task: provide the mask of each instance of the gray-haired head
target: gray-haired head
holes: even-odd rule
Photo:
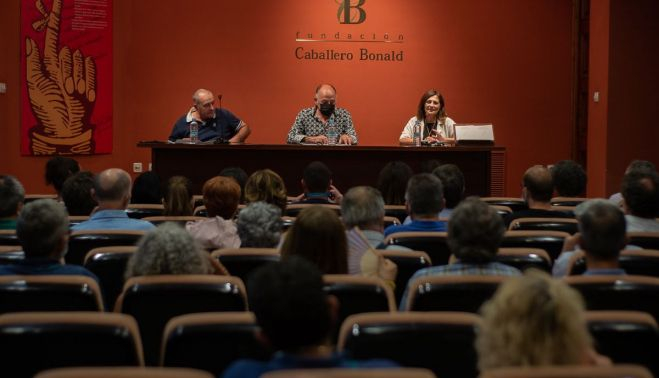
[[[126,271],[126,278],[137,276],[168,274],[208,274],[211,270],[207,253],[201,249],[188,232],[177,223],[166,222],[148,233],[139,240],[137,251],[130,259]]]
[[[283,223],[281,217],[281,209],[271,204],[261,201],[251,203],[240,211],[237,221],[237,231],[241,241],[241,247],[262,248],[273,248],[277,246],[280,241]]]
[[[604,199],[593,199],[580,204],[575,210],[579,224],[580,238],[580,246],[585,250],[587,255],[600,260],[617,259],[620,252],[626,244],[626,221],[623,212],[616,206],[609,201]]]
[[[505,232],[505,227],[501,218],[492,207],[476,197],[468,197],[455,208],[448,223],[448,238],[447,242],[451,251],[461,262],[478,264],[493,261]]]
[[[68,240],[69,226],[68,214],[63,205],[51,199],[40,199],[29,203],[25,205],[18,217],[16,231],[19,240],[27,257],[49,257],[58,259],[61,258],[66,249]]]
[[[25,191],[22,185],[14,176],[6,175],[2,175],[0,178],[0,218],[11,217],[15,217],[19,211],[19,207],[24,201]]]
[[[342,218],[347,229],[358,226],[362,229],[371,229],[375,227],[381,228],[383,224],[383,220],[385,213],[383,198],[379,190],[369,186],[358,186],[350,189],[344,196],[341,202],[341,208]]]

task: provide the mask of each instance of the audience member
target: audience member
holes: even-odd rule
[[[403,225],[393,225],[386,228],[384,232],[385,236],[389,235],[396,232],[417,231],[446,231],[446,222],[440,221],[438,215],[444,206],[443,190],[441,182],[435,175],[426,173],[415,175],[409,180],[406,191],[406,206],[412,220],[409,224]]]
[[[441,219],[449,219],[454,209],[460,202],[464,196],[465,186],[464,176],[460,169],[455,164],[445,164],[436,168],[432,173],[439,178],[442,184],[445,206],[437,216]],[[411,221],[411,217],[409,216],[404,220],[403,224],[409,224]]]
[[[239,167],[225,167],[219,174],[219,176],[235,178],[241,189],[241,194],[240,203],[245,203],[245,187],[248,177],[247,173],[243,169]]]
[[[502,219],[492,207],[475,197],[469,197],[457,206],[448,224],[448,236],[447,243],[453,255],[457,258],[457,262],[449,265],[436,266],[419,270],[409,279],[409,285],[417,278],[428,276],[451,275],[482,275],[515,276],[521,274],[518,269],[495,261],[499,246],[504,237],[505,229]],[[406,307],[409,287],[404,294],[400,304],[401,310]]]
[[[412,176],[413,172],[409,165],[401,161],[394,161],[386,164],[379,173],[377,187],[382,194],[385,204],[390,205],[405,205],[405,194],[407,183]]]
[[[600,200],[587,207],[583,214],[579,218],[579,245],[585,251],[587,269],[583,275],[610,275],[625,274],[624,270],[619,268],[618,260],[620,252],[626,245],[626,224],[625,217],[620,209],[608,201]]]
[[[281,209],[282,213],[285,211],[287,202],[287,193],[285,185],[281,177],[276,173],[269,169],[255,171],[252,175],[250,175],[245,185],[245,202],[250,203],[259,201],[263,201],[274,205]]]
[[[64,183],[61,192],[62,199],[70,216],[89,216],[98,204],[92,194],[92,192],[94,185],[94,176],[92,172],[86,171],[81,171],[69,177]]]
[[[99,230],[112,229],[135,230],[150,230],[155,227],[149,222],[142,220],[129,218],[125,211],[131,198],[131,179],[128,173],[118,168],[111,168],[101,172],[94,177],[94,182],[93,195],[98,203],[97,210],[91,215],[90,219],[73,226],[72,230],[76,231],[81,230]]]
[[[585,195],[587,180],[586,173],[581,165],[571,160],[561,160],[552,166],[550,170],[554,184],[556,196],[563,197],[581,197]]]
[[[285,369],[306,368],[373,368],[396,367],[395,363],[385,360],[355,361],[334,352],[334,348],[330,344],[330,334],[338,315],[338,303],[335,297],[324,293],[322,276],[318,268],[301,258],[291,257],[280,262],[267,265],[257,270],[248,282],[248,296],[250,309],[254,314],[260,329],[257,338],[277,352],[270,361],[246,360],[239,360],[230,365],[224,373],[224,378],[238,377],[243,378],[258,377],[267,372]]]
[[[204,201],[209,218],[207,219],[187,223],[186,228],[192,236],[204,249],[226,248],[238,248],[240,245],[240,240],[238,236],[236,226],[233,219],[236,213],[240,196],[240,188],[238,184],[234,179],[226,177],[217,176],[210,179],[204,184],[202,189]]]
[[[138,204],[162,204],[162,199],[161,182],[159,177],[154,171],[148,171],[141,174],[136,178],[132,188],[131,203]]]
[[[280,244],[283,224],[281,217],[281,209],[271,204],[260,201],[258,202],[252,202],[239,212],[237,220],[237,232],[241,242],[240,246],[254,248],[275,248]]]
[[[428,159],[430,160],[425,160],[420,163],[420,169],[419,173],[433,173],[435,169],[441,166],[442,164],[439,160],[435,159]]]
[[[45,173],[45,180],[47,185],[52,185],[56,191],[59,201],[63,183],[68,177],[80,171],[80,167],[78,162],[72,158],[60,156],[55,156],[46,162]]]
[[[0,229],[7,230],[16,230],[16,220],[24,204],[25,191],[22,185],[15,177],[7,175],[0,175]]]
[[[333,210],[320,206],[313,206],[304,209],[297,215],[296,220],[287,233],[281,249],[281,254],[283,259],[296,255],[304,257],[315,264],[325,274],[347,274],[347,243],[345,229],[339,218]]]
[[[625,175],[623,181],[621,190],[623,198],[623,209],[627,215],[625,216],[627,223],[627,232],[659,232],[659,223],[656,219],[659,214],[659,173],[652,171],[643,172],[641,171],[634,171]]]
[[[638,171],[643,172],[656,172],[656,167],[652,162],[645,160],[633,160],[628,166],[625,171],[625,175],[629,173]],[[622,208],[622,202],[623,198],[621,193],[619,192],[610,196],[609,200],[613,202],[616,205]]]
[[[522,218],[532,217],[551,218],[572,218],[573,214],[560,211],[553,210],[550,201],[553,195],[554,187],[551,173],[546,167],[538,165],[528,168],[523,177],[523,183],[522,196],[528,206],[528,209],[516,211],[510,214],[505,217],[505,223],[507,228],[515,219]]]
[[[476,346],[478,357],[478,366],[481,371],[488,369],[500,367],[567,365],[610,365],[610,360],[595,353],[591,337],[586,326],[583,301],[579,293],[562,281],[553,279],[545,273],[531,269],[522,276],[510,278],[499,287],[493,298],[484,304],[481,309],[483,323],[477,335]]]
[[[183,176],[174,176],[169,179],[164,191],[163,202],[164,208],[163,215],[168,216],[189,216],[193,215],[192,198],[193,198],[191,181],[187,178]]]
[[[342,195],[337,188],[332,185],[332,173],[328,167],[323,163],[318,161],[314,161],[307,165],[304,171],[301,183],[304,193],[298,197],[294,203],[307,204],[332,204],[341,202]]]
[[[162,224],[142,237],[137,246],[137,250],[131,257],[128,262],[125,275],[127,279],[132,277],[139,276],[171,274],[208,274],[213,271],[209,259],[208,253],[202,250],[190,234],[177,224],[172,222],[167,222]]]
[[[64,265],[64,256],[67,250],[69,237],[69,226],[68,215],[63,205],[51,199],[40,199],[27,204],[21,211],[17,221],[16,233],[25,254],[25,259],[9,265],[0,265],[0,275],[81,275],[90,277],[98,281],[95,275],[83,267],[75,265]]]

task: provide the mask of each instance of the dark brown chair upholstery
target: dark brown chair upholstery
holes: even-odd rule
[[[507,265],[515,267],[522,271],[523,271],[529,268],[536,268],[547,272],[551,272],[552,265],[552,261],[546,251],[536,248],[501,248],[497,251],[496,261]]]
[[[200,370],[184,368],[138,367],[105,367],[97,368],[78,367],[74,368],[67,368],[51,369],[38,374],[34,378],[214,378],[212,374]]]
[[[510,207],[501,205],[494,205],[490,204],[490,208],[491,207],[503,218],[512,213],[512,209]]]
[[[385,205],[385,216],[389,216],[397,218],[402,224],[408,215],[407,210],[405,205]]]
[[[659,250],[659,232],[628,232],[627,235],[629,239],[628,244],[633,245],[640,247],[644,249],[648,249]]]
[[[433,265],[444,265],[448,263],[451,253],[447,243],[447,232],[396,232],[387,236],[384,243],[390,245],[398,245],[406,247],[416,251],[422,251],[427,253],[431,260]]]
[[[594,366],[572,365],[563,365],[565,366],[535,367],[509,367],[487,370],[481,373],[480,378],[652,378],[652,374],[646,369],[641,366],[635,365]]]
[[[400,304],[408,311],[456,311],[477,313],[481,305],[487,300],[492,297],[498,285],[510,277],[504,276],[495,276],[475,275],[453,276],[434,276],[420,277],[410,283],[407,303]]]
[[[148,221],[157,226],[158,225],[167,222],[173,222],[185,227],[186,222],[193,221],[208,219],[200,216],[166,216],[162,215],[160,216],[148,216],[141,219]]]
[[[144,346],[146,364],[151,365],[157,364],[159,359],[161,340],[166,323],[172,318],[179,315],[202,312],[241,311],[247,310],[247,304],[244,284],[239,278],[228,276],[198,275],[160,275],[152,276],[133,277],[126,282],[122,293],[117,300],[115,311],[131,315],[137,320]]]
[[[482,197],[481,200],[491,205],[506,206],[510,208],[513,212],[528,209],[528,206],[524,200],[520,198],[510,197]]]
[[[129,204],[126,210],[127,215],[131,218],[140,219],[147,217],[156,216],[162,216],[164,211],[164,205],[160,204]]]
[[[378,250],[384,257],[389,259],[397,265],[397,273],[394,292],[396,303],[400,303],[402,297],[409,280],[418,270],[432,266],[432,261],[426,253],[421,251],[410,251],[388,250]]]
[[[15,230],[0,230],[0,246],[15,246],[20,245],[20,241],[19,241],[17,236]]]
[[[27,276],[0,276],[0,313],[32,311],[103,311],[104,307],[102,302],[101,291],[96,281],[92,278],[86,276],[66,275],[35,275]]]
[[[477,358],[474,346],[476,328],[480,322],[479,316],[470,313],[450,312],[410,312],[406,313],[375,313],[354,315],[345,320],[342,326],[338,346],[338,350],[346,353],[353,358],[360,359],[383,358],[390,359],[405,367],[418,367],[430,369],[439,377],[461,377],[468,378],[477,376]]]
[[[537,248],[545,250],[554,261],[556,259],[562,250],[565,238],[570,237],[569,233],[557,231],[507,231],[501,244],[500,248]]]
[[[117,298],[122,291],[125,281],[124,276],[128,261],[138,248],[135,246],[115,246],[111,247],[105,247],[95,248],[89,251],[85,257],[84,262],[84,266],[98,277],[101,285],[105,304],[107,309],[112,309],[115,303]]]
[[[362,369],[344,368],[321,368],[319,369],[301,369],[281,370],[269,372],[261,375],[261,378],[435,378],[435,375],[429,370],[417,368],[366,368]]]
[[[28,378],[40,371],[52,368],[72,366],[143,366],[143,359],[139,333],[134,319],[123,314],[79,312],[38,312],[28,313],[5,314],[0,316],[0,364],[4,373],[14,378]]]
[[[578,224],[576,219],[570,218],[519,218],[514,220],[513,220],[509,226],[509,230],[526,230],[533,231],[537,230],[554,231],[561,231],[566,232],[572,235],[578,232]]]
[[[340,214],[340,206],[333,204],[312,204],[299,203],[295,204],[289,204],[287,205],[283,215],[292,217],[296,217],[304,209],[313,206],[319,206],[326,207],[335,211],[338,217]]]
[[[619,265],[628,274],[635,275],[659,277],[659,250],[634,250],[630,249],[621,251],[619,258]],[[587,268],[584,251],[579,251],[570,257],[568,264],[567,275],[580,275],[584,273]]]
[[[551,205],[554,206],[575,206],[575,207],[581,203],[587,201],[588,199],[589,198],[581,197],[555,197],[550,200]]]
[[[18,262],[24,259],[25,257],[24,253],[20,245],[14,246],[10,246],[0,245],[0,265],[11,264]]]
[[[120,230],[82,230],[72,232],[69,239],[69,246],[67,254],[65,256],[66,263],[71,264],[83,265],[85,257],[89,251],[95,248],[111,246],[134,246],[146,232],[144,231]]]
[[[223,312],[221,313],[201,313],[178,316],[170,320],[165,328],[161,358],[161,365],[171,367],[192,367],[212,372],[214,376],[220,376],[225,369],[235,360],[245,358],[268,360],[272,355],[256,337],[256,332],[259,328],[253,314],[249,312]]]
[[[280,261],[280,252],[275,248],[227,248],[215,250],[211,253],[211,257],[217,259],[228,271],[232,275],[240,278],[246,283],[251,272],[260,267],[266,264]]]

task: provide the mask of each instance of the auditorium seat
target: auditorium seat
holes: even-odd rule
[[[659,250],[642,249],[642,250],[629,249],[621,251],[619,258],[619,262],[620,268],[624,269],[627,274],[635,275],[659,277]],[[584,251],[579,251],[570,257],[567,270],[567,275],[581,275],[587,269]]]
[[[409,312],[407,313],[374,313],[353,315],[346,319],[342,325],[337,349],[356,359],[386,358],[394,361],[405,367],[418,367],[430,369],[439,377],[448,377],[475,378],[477,374],[477,358],[474,344],[477,328],[480,322],[480,317],[474,314],[458,312]]]
[[[162,335],[166,324],[173,317],[189,313],[227,311],[247,311],[247,304],[244,284],[239,278],[228,276],[200,275],[158,275],[150,276],[133,277],[126,282],[123,290],[116,302],[115,311],[131,315],[137,320],[144,346],[146,364],[153,365],[158,363]]]
[[[20,241],[19,241],[15,230],[0,230],[0,246],[15,246],[20,245]]]
[[[41,199],[49,199],[56,200],[58,195],[54,194],[26,194],[24,197],[24,204],[26,204],[33,201]]]
[[[550,200],[551,205],[554,206],[575,206],[575,207],[581,203],[586,201],[590,199],[583,197],[555,197]]]
[[[390,245],[398,245],[406,247],[416,251],[422,251],[426,252],[432,261],[433,265],[447,265],[451,254],[447,242],[447,232],[396,232],[387,236],[384,243]]]
[[[164,332],[163,345],[161,357],[161,365],[169,367],[192,367],[212,372],[214,376],[221,376],[222,372],[234,361],[243,358],[248,358],[260,360],[268,360],[272,353],[255,337],[258,329],[254,315],[250,312],[217,312],[215,313],[202,313],[183,315],[172,318],[167,324]]]
[[[432,266],[432,261],[426,253],[421,251],[382,250],[378,250],[384,257],[389,259],[397,265],[397,274],[395,282],[396,283],[394,291],[395,301],[399,304],[409,280],[418,270]]]
[[[527,366],[519,367],[510,367],[491,369],[481,372],[479,378],[652,378],[652,374],[648,370],[641,366],[635,365],[593,366],[574,365],[565,365],[561,366],[553,366],[531,367]]]
[[[628,245],[634,245],[640,247],[644,249],[648,249],[659,250],[659,232],[627,232],[627,237],[629,238]]]
[[[496,261],[517,268],[522,271],[523,271],[529,268],[536,268],[551,273],[552,261],[547,252],[542,249],[534,248],[500,248],[497,253],[496,257]]]
[[[232,276],[240,277],[246,284],[249,274],[255,269],[272,262],[278,262],[280,259],[280,253],[278,249],[274,248],[227,248],[215,250],[211,253],[211,257],[217,259],[228,271]]]
[[[127,367],[100,367],[96,368],[82,367],[77,367],[73,368],[65,368],[51,369],[38,374],[34,378],[214,378],[212,374],[201,370],[184,368],[169,368],[141,367],[137,368]]]
[[[563,247],[564,240],[571,236],[568,233],[559,231],[506,231],[504,238],[500,246],[502,248],[537,248],[545,250],[549,255],[553,262],[561,252]]]
[[[320,206],[328,208],[335,211],[338,217],[341,213],[340,206],[335,204],[320,204],[294,203],[287,205],[283,215],[293,217],[297,217],[300,212],[306,208],[313,206]]]
[[[384,208],[385,212],[385,216],[397,217],[402,224],[408,215],[407,210],[405,205],[385,205]]]
[[[129,316],[121,314],[80,312],[35,312],[0,315],[0,367],[6,376],[14,378],[30,378],[39,371],[58,367],[81,366],[143,366],[143,359],[140,338],[135,320]]]
[[[83,216],[79,215],[71,216],[70,214],[69,219],[69,227],[72,227],[76,225],[89,219],[91,217],[89,216]]]
[[[199,205],[201,206],[196,206],[193,211],[193,216],[202,217],[202,218],[206,218],[208,217],[208,213],[206,209],[205,205]]]
[[[512,197],[482,197],[481,200],[491,205],[508,206],[513,212],[528,209],[528,206],[524,200],[520,198]]]
[[[138,248],[135,246],[113,246],[111,247],[105,247],[95,248],[89,251],[85,257],[84,262],[84,266],[98,277],[102,288],[104,302],[107,308],[112,309],[118,296],[121,292],[125,281],[124,277],[128,261]]]
[[[587,311],[586,316],[588,328],[594,340],[594,345],[597,352],[610,358],[613,363],[637,364],[642,365],[649,369],[655,376],[659,376],[659,361],[656,356],[659,349],[659,332],[656,322],[651,315],[643,312],[625,311]]]
[[[285,216],[283,216],[281,217],[282,221],[282,232],[286,232],[295,222],[295,217]]]
[[[0,276],[0,313],[31,311],[103,311],[104,307],[99,286],[93,278],[85,276],[69,275],[49,275]]]
[[[435,378],[435,375],[430,371],[426,369],[414,368],[366,368],[362,369],[346,368],[323,368],[319,369],[304,369],[282,370],[274,371],[263,374],[260,378]]]
[[[503,276],[469,275],[457,276],[444,275],[446,276],[432,276],[420,277],[410,283],[407,303],[402,303],[403,308],[408,311],[456,311],[477,313],[481,305],[487,300],[491,298],[499,285],[509,277]]]
[[[385,228],[392,225],[400,225],[401,223],[401,222],[397,217],[391,216],[386,216],[383,218],[384,226]]]
[[[18,262],[24,259],[25,257],[24,253],[20,245],[14,246],[6,246],[0,245],[0,265],[11,264]]]
[[[512,209],[510,207],[501,205],[495,205],[489,204],[490,207],[494,209],[497,213],[498,214],[503,218],[512,213]]]
[[[566,232],[572,235],[578,232],[578,224],[576,219],[572,218],[530,218],[518,218],[512,221],[509,226],[509,230],[528,230],[533,231],[537,230],[556,231],[561,231]]]
[[[89,251],[95,248],[110,246],[134,246],[146,232],[144,231],[122,230],[82,230],[72,232],[69,238],[68,252],[65,256],[66,263],[71,264],[83,265],[85,257]]]
[[[187,222],[208,219],[200,216],[148,216],[141,219],[148,221],[157,226],[163,223],[168,222],[173,222],[178,224],[184,227]]]
[[[162,216],[164,211],[164,205],[160,204],[129,204],[126,210],[127,215],[131,218],[140,219],[151,216]]]

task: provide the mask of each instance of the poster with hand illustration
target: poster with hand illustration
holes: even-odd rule
[[[112,149],[112,0],[22,0],[21,7],[21,155],[55,155],[111,153]]]

